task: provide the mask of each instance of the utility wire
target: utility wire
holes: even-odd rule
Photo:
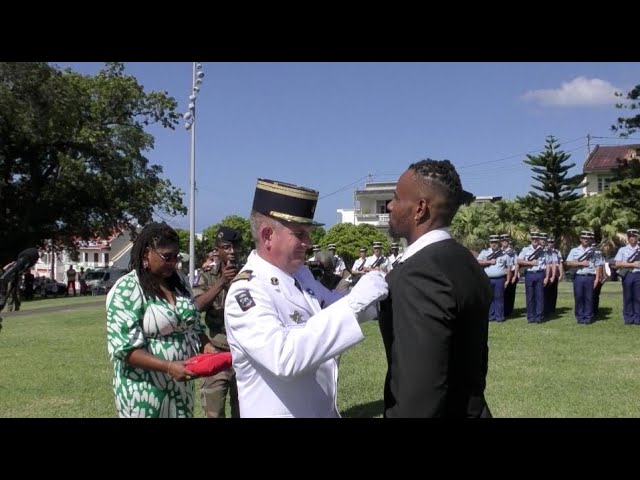
[[[328,197],[346,190],[350,188],[359,182],[366,179],[373,175],[366,175],[343,187],[342,187],[335,191],[321,197],[319,197],[319,199],[323,199]]]
[[[590,138],[597,139],[610,139],[624,141],[632,140],[639,141],[640,139],[640,138],[629,137],[623,138],[618,137],[598,136],[593,136]]]

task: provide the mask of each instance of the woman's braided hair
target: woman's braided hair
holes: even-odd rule
[[[143,291],[145,295],[154,299],[164,298],[158,279],[144,268],[144,256],[148,249],[154,249],[164,247],[173,247],[179,245],[179,238],[175,230],[165,223],[152,222],[146,225],[136,238],[131,251],[131,257],[129,265],[129,270],[135,270],[138,276]],[[177,292],[185,296],[190,296],[189,291],[176,270],[171,277],[167,278],[167,285],[174,293]]]

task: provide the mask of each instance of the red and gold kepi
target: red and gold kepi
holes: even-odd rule
[[[315,225],[323,225],[322,223],[314,222],[313,218],[319,194],[316,190],[279,181],[263,179],[258,179],[255,192],[253,206],[253,210],[268,216],[278,219],[302,224]]]

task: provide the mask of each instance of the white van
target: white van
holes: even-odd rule
[[[91,292],[92,295],[106,294],[119,278],[128,273],[128,270],[116,268],[102,268],[94,270],[85,273],[85,281],[87,285],[87,290]]]

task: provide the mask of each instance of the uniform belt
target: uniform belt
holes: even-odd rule
[[[494,277],[488,277],[491,279],[499,279],[506,278],[506,273],[505,275]]]
[[[595,274],[576,274],[576,276],[588,276],[595,277]]]

